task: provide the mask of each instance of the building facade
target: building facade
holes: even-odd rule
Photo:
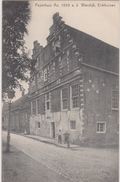
[[[118,68],[119,50],[112,46],[85,33],[75,29],[65,24],[57,12],[53,17],[53,24],[50,28],[50,32],[47,38],[47,45],[43,48],[36,40],[34,43],[33,54],[33,58],[36,62],[35,67],[35,72],[31,76],[29,91],[31,104],[30,127],[30,133],[33,134],[57,139],[58,133],[60,130],[62,134],[62,140],[64,143],[64,133],[69,132],[70,134],[70,139],[71,143],[93,145],[113,145],[118,143],[118,130],[119,126],[118,117],[118,75],[119,71]]]
[[[29,98],[27,98],[21,108],[14,106],[14,117],[13,121],[17,121],[16,123],[19,127],[15,126],[15,130],[17,127],[22,132],[29,127],[30,134],[51,138],[58,139],[59,130],[62,136],[62,142],[65,141],[64,133],[70,133],[70,142],[73,143],[83,145],[97,145],[101,146],[108,145],[114,145],[118,144],[118,132],[119,127],[118,112],[118,89],[119,59],[119,50],[116,48],[92,36],[66,25],[58,13],[53,15],[53,24],[49,30],[50,32],[47,38],[47,45],[44,47],[39,44],[37,40],[34,43],[32,59],[35,63],[35,69],[31,76],[29,86]],[[27,124],[29,125],[26,125],[25,119],[20,119],[19,114],[22,118],[21,112],[25,113],[24,118],[28,117]],[[28,115],[27,117],[25,111],[27,111]]]
[[[30,107],[28,95],[26,95],[22,96],[22,97],[11,104],[11,110],[10,114],[11,118],[10,123],[10,130],[13,132],[20,133],[24,133],[29,134],[30,132],[29,122],[30,114]],[[5,102],[3,106],[2,123],[2,128],[5,130],[7,130],[9,117],[9,105],[6,103]]]

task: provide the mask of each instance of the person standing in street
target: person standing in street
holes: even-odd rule
[[[61,144],[62,144],[62,136],[61,129],[59,129],[58,134],[58,143]]]

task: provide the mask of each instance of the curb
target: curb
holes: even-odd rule
[[[72,148],[68,148],[67,146],[60,145],[56,143],[51,143],[53,142],[46,141],[36,138],[30,136],[22,135],[22,136],[33,139],[34,140],[39,141],[45,143],[54,145],[58,147],[70,149]]]

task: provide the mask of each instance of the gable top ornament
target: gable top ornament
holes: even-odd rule
[[[47,40],[49,42],[55,37],[58,32],[62,29],[64,25],[64,21],[62,21],[62,17],[58,15],[60,14],[58,12],[54,14],[53,17],[53,25],[50,27],[49,32],[50,32],[48,37]]]

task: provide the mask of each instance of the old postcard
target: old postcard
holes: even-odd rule
[[[119,157],[118,159],[119,151],[119,42],[120,38],[119,27],[119,0],[71,0],[67,1],[61,0],[41,0],[23,1],[2,1],[2,97],[3,101],[2,114],[2,182],[119,182]]]

